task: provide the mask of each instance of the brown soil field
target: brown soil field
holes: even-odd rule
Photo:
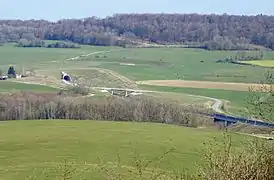
[[[223,82],[203,81],[194,81],[174,80],[148,80],[146,81],[141,81],[136,83],[141,84],[150,85],[161,86],[180,87],[197,88],[216,89],[232,90],[243,91],[248,91],[250,87],[258,88],[262,86],[260,84],[242,83],[233,83]]]

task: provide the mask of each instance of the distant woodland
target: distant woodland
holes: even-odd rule
[[[19,47],[37,47],[54,48],[80,48],[80,46],[78,45],[66,42],[60,42],[46,43],[43,40],[35,38],[31,38],[33,39],[21,39],[17,42],[16,46]]]
[[[137,45],[145,42],[166,45],[184,45],[187,47],[193,47],[202,48],[210,50],[244,50],[261,48],[265,48],[274,50],[274,16],[257,15],[257,16],[215,15],[181,14],[116,14],[110,17],[102,18],[93,17],[82,19],[66,19],[55,22],[51,22],[43,20],[0,20],[0,43],[13,42],[29,42],[37,43],[41,47],[40,40],[55,40],[70,41],[81,44],[107,46],[120,46],[124,47]]]

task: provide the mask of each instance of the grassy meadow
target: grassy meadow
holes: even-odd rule
[[[209,89],[189,88],[171,87],[161,86],[141,85],[139,86],[143,89],[145,89],[157,91],[172,92],[188,94],[210,97],[219,99],[225,101],[223,102],[228,101],[228,104],[226,104],[227,111],[231,113],[237,114],[241,114],[241,111],[246,102],[245,103],[247,97],[251,94],[249,92],[241,91],[234,91],[218,89]]]
[[[129,88],[133,89],[138,88],[134,81],[149,80],[166,80],[171,79],[194,80],[219,81],[226,82],[258,82],[263,79],[263,74],[269,69],[263,67],[242,65],[223,63],[216,63],[216,60],[225,58],[236,54],[236,52],[230,51],[207,51],[199,49],[171,48],[124,48],[108,47],[82,46],[78,49],[31,48],[23,48],[15,47],[11,44],[0,47],[0,69],[5,72],[9,65],[13,64],[18,71],[27,70],[34,70],[40,76],[45,76],[45,78],[37,77],[29,78],[28,82],[43,83],[51,85],[55,85],[60,82],[60,70],[66,71],[72,75],[89,77],[91,86]],[[233,92],[229,91],[212,89],[176,88],[167,87],[163,88],[154,87],[160,90],[188,94],[208,96],[230,101],[232,103],[229,107],[229,111],[236,112],[243,104],[247,93],[237,91]],[[41,89],[51,91],[52,89],[38,86],[32,87],[26,84],[1,83],[0,91],[6,91],[13,89],[22,90],[41,91]],[[264,54],[266,59],[272,59],[274,56],[274,52],[265,52]],[[68,59],[77,56],[81,57],[74,59]],[[80,56],[83,54],[90,54],[89,56]],[[96,52],[107,51],[104,53],[98,53]]]
[[[143,80],[162,80],[175,79],[218,81],[229,82],[259,82],[263,77],[263,73],[268,69],[261,67],[257,67],[224,63],[216,63],[216,60],[224,58],[235,54],[235,52],[229,51],[209,51],[193,49],[169,48],[141,48],[139,49],[129,49],[119,52],[111,52],[105,58],[103,57],[95,58],[91,57],[82,60],[87,62],[98,61],[102,62],[99,67],[110,69],[119,73],[136,81]],[[273,51],[266,54],[267,57],[274,57]],[[125,65],[128,64],[136,64],[134,65]]]
[[[0,81],[0,92],[5,92],[22,91],[27,91],[44,92],[56,92],[59,90],[57,89],[52,87],[46,86],[35,84],[30,84],[20,83],[8,81]]]
[[[49,63],[54,64],[58,63],[62,64],[63,60],[84,54],[89,53],[95,52],[103,50],[107,50],[111,48],[112,47],[100,48],[102,47],[88,46],[81,46],[81,48],[70,49],[58,48],[26,48],[16,47],[12,44],[7,44],[5,45],[0,47],[0,68],[6,68],[10,65],[18,66],[20,69],[22,65],[26,69],[33,67],[34,68],[38,68],[42,66]]]
[[[125,123],[113,122],[91,121],[78,121],[51,120],[47,121],[13,121],[0,123],[0,170],[0,180],[8,180],[27,179],[28,175],[42,180],[43,172],[48,172],[50,176],[58,172],[54,172],[59,164],[63,163],[66,160],[73,163],[77,169],[77,176],[73,179],[86,179],[102,179],[102,172],[100,172],[100,163],[110,164],[117,162],[117,155],[120,155],[120,163],[127,169],[131,169],[135,167],[134,162],[134,158],[137,154],[141,155],[138,160],[152,160],[153,162],[148,168],[156,168],[167,171],[187,169],[191,171],[196,169],[195,163],[202,164],[200,152],[204,146],[203,143],[213,139],[215,136],[217,142],[222,142],[222,133],[214,129],[195,129],[176,126],[147,123]],[[234,146],[240,148],[245,136],[235,134],[232,136]],[[159,162],[155,160],[171,149],[175,148]]]
[[[202,80],[236,82],[257,82],[261,80],[263,76],[263,73],[268,69],[261,67],[257,67],[223,63],[216,63],[216,60],[225,58],[232,55],[235,55],[236,52],[230,51],[207,51],[199,49],[169,48],[125,48],[105,47],[83,46],[79,49],[30,48],[21,48],[10,45],[7,45],[0,47],[0,68],[6,68],[11,64],[15,65],[19,69],[28,69],[53,70],[68,69],[73,72],[72,69],[91,68],[103,68],[112,70],[126,77],[135,81],[143,80],[170,79]],[[81,57],[77,59],[65,60],[69,58],[85,54],[93,53],[99,51],[111,51],[113,52],[101,53],[96,53],[86,57]],[[274,52],[265,52],[265,58],[274,58]]]
[[[222,142],[222,133],[215,128],[189,128],[178,126],[147,123],[137,123],[90,121],[57,120],[33,120],[28,121],[0,121],[0,180],[35,179],[43,179],[47,175],[51,177],[64,172],[55,168],[66,160],[73,163],[76,170],[74,179],[102,179],[102,164],[108,168],[113,168],[119,154],[121,163],[126,179],[133,176],[129,171],[137,171],[135,156],[140,153],[139,160],[152,160],[145,173],[146,176],[152,173],[152,169],[159,169],[165,171],[182,171],[187,168],[192,173],[196,168],[195,163],[202,164],[201,153],[203,146],[203,142],[216,138],[215,142]],[[72,75],[88,77],[92,87],[114,87],[137,88],[135,81],[152,80],[184,79],[189,80],[203,80],[229,82],[259,82],[268,68],[256,66],[250,66],[222,63],[216,63],[216,60],[225,58],[236,53],[229,51],[207,51],[196,49],[170,48],[124,48],[83,46],[79,49],[22,48],[9,44],[0,47],[0,68],[5,73],[10,65],[14,65],[16,70],[35,70],[35,76],[21,79],[23,81],[53,85],[60,82],[60,69]],[[243,105],[248,92],[212,89],[181,88],[140,85],[138,88],[164,92],[166,93],[147,93],[153,97],[188,103],[195,103],[204,104],[209,101],[199,97],[190,97],[189,94],[193,95],[206,96],[232,102],[227,107],[229,112],[240,114],[239,110]],[[8,81],[0,81],[0,92],[23,91],[56,92],[57,89],[47,86],[12,82]],[[241,149],[241,142],[246,141],[246,136],[233,134],[233,143],[236,148]],[[159,162],[156,160],[172,147],[176,148]],[[265,52],[266,58],[270,59],[274,57],[274,52]],[[80,56],[84,54],[91,54],[88,56]],[[104,96],[102,92],[98,96]],[[80,58],[71,59],[76,56]]]
[[[274,67],[274,59],[270,60],[259,60],[255,61],[257,60],[251,61],[247,61],[248,64],[260,66],[265,67]]]

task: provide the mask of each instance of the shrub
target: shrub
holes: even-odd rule
[[[65,119],[88,120],[98,120],[121,121],[136,121],[164,123],[182,125],[193,127],[213,123],[212,119],[198,113],[198,111],[206,112],[200,107],[189,105],[182,105],[161,100],[155,100],[151,98],[139,97],[122,98],[120,97],[108,97],[101,99],[97,99],[78,97],[64,96],[50,93],[46,94],[42,94],[25,92],[23,93],[17,93],[3,96],[1,99],[1,105],[0,120],[20,120],[43,119]]]
[[[243,149],[236,149],[232,146],[231,135],[225,133],[223,144],[217,143],[215,141],[207,143],[203,152],[203,157],[206,163],[201,167],[199,172],[193,176],[193,179],[210,180],[274,180],[274,143],[270,141],[265,140],[261,140],[257,138],[252,139],[243,145]]]

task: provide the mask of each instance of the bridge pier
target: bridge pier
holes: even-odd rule
[[[216,123],[220,123],[224,125],[226,127],[227,127],[236,123],[237,122],[233,122],[228,120],[216,118],[214,118],[214,122]]]

